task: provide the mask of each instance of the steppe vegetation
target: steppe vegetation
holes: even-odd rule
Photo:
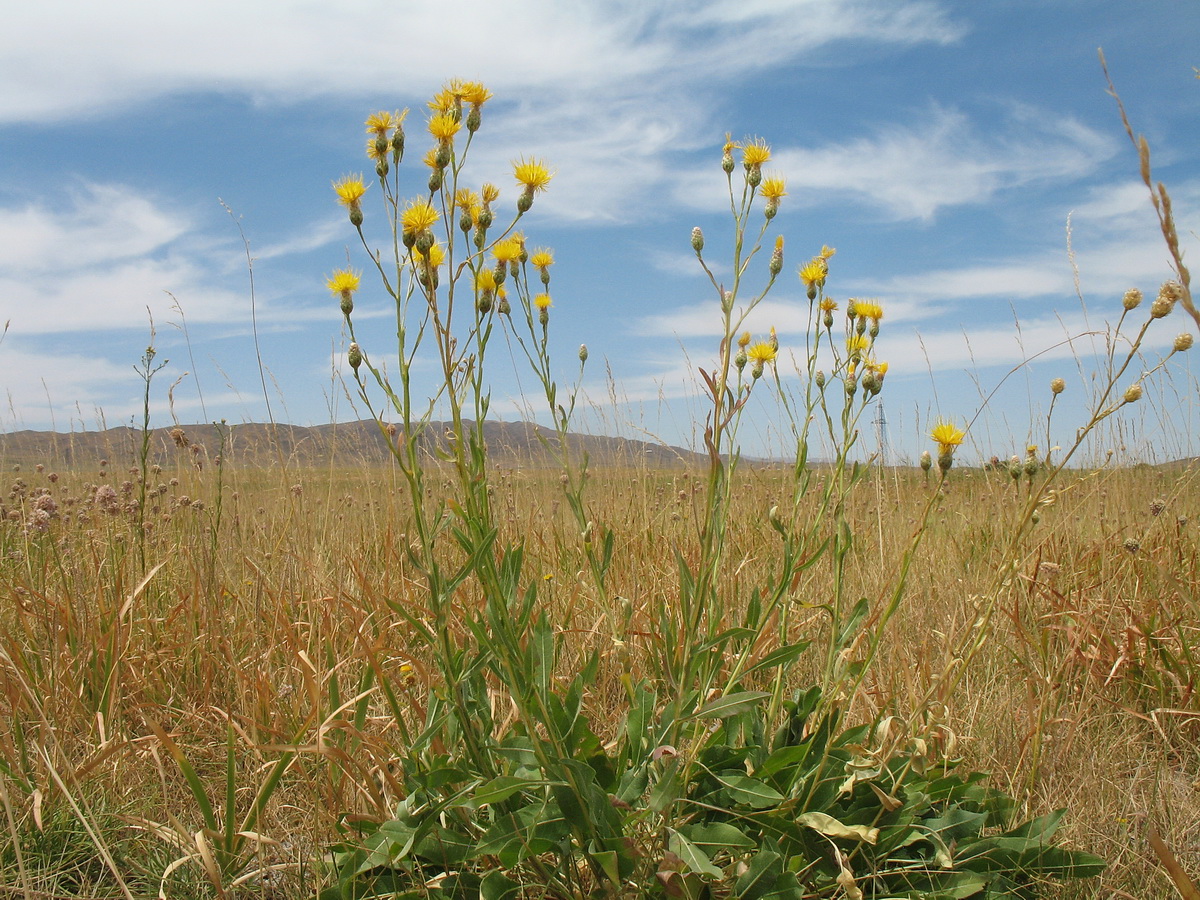
[[[833,301],[834,251],[816,246],[799,274],[809,292],[811,327],[790,378],[775,335],[744,336],[742,322],[784,270],[782,240],[767,235],[786,192],[764,141],[727,142],[720,165],[729,181],[733,284],[713,283],[712,310],[725,335],[697,381],[707,407],[702,465],[613,467],[594,466],[570,439],[577,388],[558,384],[552,360],[551,252],[529,248],[516,228],[552,175],[537,159],[518,160],[516,216],[499,223],[497,188],[468,188],[466,160],[490,94],[479,85],[454,82],[433,100],[420,185],[401,188],[405,116],[381,112],[367,120],[384,251],[372,249],[367,185],[354,175],[334,183],[370,267],[396,302],[399,344],[386,369],[359,346],[353,312],[362,273],[346,268],[328,278],[350,336],[348,381],[395,453],[383,467],[336,456],[323,468],[239,466],[224,425],[180,429],[165,458],[149,442],[64,471],[58,459],[22,460],[4,500],[0,539],[0,806],[0,892],[27,897],[255,896],[284,897],[864,897],[1191,896],[1200,862],[1200,739],[1196,467],[1073,460],[1076,447],[1028,449],[992,468],[956,463],[964,420],[936,424],[924,470],[873,465],[857,444],[863,415],[886,386],[886,314],[874,301]],[[1142,358],[1144,334],[1162,318],[1188,322],[1171,355],[1188,351],[1194,310],[1165,191],[1153,187],[1177,275],[1150,300],[1114,285],[1112,327],[1077,446],[1102,438],[1157,382],[1166,361]],[[487,345],[504,328],[525,351],[554,427],[540,468],[499,465],[480,437],[489,406]],[[739,432],[749,396],[769,395],[796,451],[788,462],[752,465],[738,459]],[[443,383],[431,401],[413,394],[416,355],[439,366]],[[695,230],[691,244],[705,272],[706,236]],[[155,357],[148,349],[143,370],[150,391]]]

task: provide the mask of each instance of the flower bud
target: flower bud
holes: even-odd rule
[[[747,174],[747,182],[751,188],[757,188],[762,180],[761,166],[754,165],[751,168]]]
[[[1142,292],[1135,288],[1127,291],[1124,295],[1122,302],[1123,308],[1129,312],[1141,304],[1143,297]]]
[[[502,315],[509,315],[511,312],[511,305],[507,297],[502,297],[497,304],[497,311]]]
[[[479,296],[476,304],[478,311],[482,314],[486,314],[492,309],[494,297],[492,291],[482,291]]]
[[[723,171],[727,174],[733,173],[734,165],[734,161],[730,150],[726,150],[723,155],[721,165]]]
[[[349,213],[349,219],[352,225],[359,228],[363,223],[363,214],[360,207],[355,206],[350,208]]]
[[[444,178],[442,171],[438,169],[434,169],[431,173],[428,180],[428,187],[430,192],[434,193],[440,190],[442,186]]]
[[[376,175],[381,178],[386,178],[389,172],[390,167],[386,158],[380,158],[376,164]]]
[[[855,374],[847,374],[844,380],[844,384],[846,395],[851,398],[854,396],[857,390],[857,380]]]
[[[920,456],[920,467],[924,472],[928,473],[932,466],[932,456],[928,450],[923,450]]]
[[[692,229],[691,238],[691,244],[695,252],[698,254],[702,252],[704,245],[704,237],[701,228],[697,226]]]
[[[1050,387],[1052,394],[1057,395],[1062,393],[1065,389],[1065,379],[1058,377],[1051,380]]]
[[[353,371],[354,369],[356,376],[363,359],[360,347],[356,342],[352,342],[349,346],[347,354],[347,360]]]
[[[1185,352],[1193,346],[1194,338],[1190,331],[1178,334],[1174,340],[1173,347],[1174,351],[1179,352]]]
[[[1140,399],[1143,391],[1140,383],[1134,383],[1125,390],[1123,397],[1125,403],[1133,403]]]
[[[734,363],[740,373],[744,368],[748,361],[748,357],[744,349],[740,349],[734,358]]]
[[[826,383],[826,376],[823,370],[818,369],[814,377],[815,382],[819,389],[823,389]]]
[[[540,309],[539,312],[539,322],[543,327],[548,325],[549,318],[549,314],[547,309]]]
[[[589,355],[588,350],[586,344],[581,344],[579,350],[578,357],[581,363],[586,363]]]
[[[771,256],[768,268],[769,274],[773,277],[777,276],[781,271],[783,263],[783,258],[782,247],[777,245]]]
[[[469,132],[473,133],[477,131],[481,124],[481,112],[478,106],[473,106],[469,112],[467,118],[466,126]]]
[[[734,296],[731,291],[723,291],[722,295],[721,308],[724,313],[728,313],[732,311],[733,306]]]

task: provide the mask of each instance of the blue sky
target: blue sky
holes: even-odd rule
[[[10,16],[0,37],[0,320],[10,324],[0,348],[0,431],[123,425],[140,412],[140,384],[132,368],[148,342],[150,308],[165,369],[154,381],[155,424],[169,424],[168,387],[180,422],[265,419],[241,226],[253,257],[259,348],[275,417],[306,425],[361,417],[338,381],[347,337],[323,280],[338,265],[365,263],[329,181],[365,169],[363,120],[371,111],[409,107],[411,194],[418,194],[426,100],[451,76],[482,80],[493,92],[472,157],[477,181],[494,180],[513,198],[510,160],[530,154],[547,159],[557,174],[524,223],[531,245],[554,247],[552,344],[569,381],[581,341],[592,353],[583,390],[595,404],[580,423],[595,429],[690,444],[700,418],[694,369],[715,357],[719,311],[688,244],[692,226],[703,226],[711,252],[729,233],[720,151],[725,135],[765,137],[789,189],[775,223],[787,240],[784,273],[753,323],[758,334],[775,325],[785,350],[799,342],[807,308],[795,269],[824,244],[836,247],[828,289],[834,297],[876,297],[887,310],[878,350],[890,365],[883,397],[891,447],[913,458],[938,414],[965,422],[1020,359],[1116,320],[1127,287],[1153,293],[1171,271],[1136,164],[1096,58],[1101,45],[1135,127],[1150,139],[1157,176],[1170,186],[1185,247],[1196,246],[1200,207],[1200,4],[1178,0],[1042,0],[957,3],[932,0],[691,0],[665,3],[533,0],[426,3],[126,0],[118,6],[46,0]],[[1009,454],[1041,436],[1052,376],[1069,382],[1053,442],[1072,433],[1090,382],[1064,345],[1005,381],[973,428],[966,454]],[[1186,358],[1111,439],[1160,455],[1196,454],[1196,383]],[[369,350],[387,347],[389,325],[383,295],[365,278],[356,313]],[[496,368],[495,408],[513,418],[533,380]],[[745,435],[751,453],[771,447],[778,417],[758,407]],[[1181,310],[1151,329],[1151,351],[1164,349],[1190,323]],[[1080,290],[1066,249],[1068,215]]]

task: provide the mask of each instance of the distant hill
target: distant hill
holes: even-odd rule
[[[150,433],[150,462],[165,465],[178,462],[181,456],[209,463],[221,454],[227,464],[257,467],[278,466],[281,460],[288,466],[312,467],[333,463],[368,465],[384,464],[391,458],[387,437],[373,419],[308,427],[254,423],[231,425],[196,424],[170,428],[154,428]],[[0,434],[0,464],[7,468],[14,465],[71,468],[98,466],[105,459],[109,467],[129,468],[140,458],[142,431],[125,426],[96,431],[64,433],[26,430]],[[696,465],[704,456],[685,449],[625,438],[571,434],[568,439],[576,452],[586,452],[593,466],[639,466],[666,467]],[[488,421],[484,427],[491,461],[506,467],[545,467],[555,465],[552,451],[558,443],[555,431],[532,423]],[[446,423],[433,422],[420,439],[424,450],[432,456],[446,447]]]

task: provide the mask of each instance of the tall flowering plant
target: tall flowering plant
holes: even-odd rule
[[[969,895],[966,888],[1000,884],[1015,869],[1077,875],[1094,861],[1050,847],[1051,821],[1010,837],[1015,849],[1005,857],[987,858],[982,829],[1006,819],[1006,800],[962,776],[920,736],[920,725],[842,728],[840,723],[903,593],[904,575],[884,608],[843,601],[852,538],[843,506],[863,470],[853,460],[858,418],[882,388],[888,366],[874,355],[883,309],[871,300],[849,300],[835,337],[836,302],[824,293],[833,251],[824,247],[800,272],[811,315],[798,361],[801,388],[779,372],[785,349],[774,331],[756,340],[743,327],[783,271],[783,239],[767,237],[787,190],[783,177],[762,170],[772,154],[766,141],[726,142],[722,155],[732,218],[733,281],[722,285],[706,262],[704,234],[694,229],[690,244],[716,291],[721,333],[713,363],[699,371],[708,399],[705,427],[707,474],[696,547],[674,547],[679,591],[634,604],[609,590],[615,534],[588,512],[586,457],[574,451],[569,431],[579,385],[559,391],[550,357],[552,251],[528,248],[521,224],[553,177],[544,161],[526,156],[513,163],[516,200],[506,205],[496,184],[471,182],[467,163],[491,94],[479,83],[452,81],[430,101],[415,197],[400,174],[406,151],[406,113],[376,112],[366,122],[375,185],[352,174],[333,187],[395,312],[395,346],[378,360],[354,316],[363,273],[339,268],[327,280],[344,316],[354,388],[377,422],[407,485],[413,533],[405,536],[394,611],[406,626],[404,663],[389,665],[386,634],[363,636],[371,660],[350,702],[354,734],[379,702],[399,737],[389,744],[344,742],[333,755],[350,771],[375,773],[362,785],[377,809],[331,851],[329,897],[708,896],[772,897]],[[485,427],[490,404],[490,350],[499,333],[516,343],[541,386],[555,435],[545,446],[561,463],[564,498],[578,528],[579,552],[617,653],[592,652],[568,667],[537,576],[527,572],[521,540],[502,539],[492,498]],[[780,541],[752,591],[731,575],[730,528],[739,459],[739,430],[751,396],[766,389],[783,405],[795,442],[792,501],[764,512]],[[794,611],[821,608],[827,617],[822,683],[798,688],[795,665],[810,643]],[[810,503],[809,442],[814,423],[834,451],[835,463]],[[620,691],[619,712],[606,727],[592,725],[602,710],[592,692],[603,669]],[[935,822],[953,816],[955,846],[977,848],[971,871],[950,861]],[[815,597],[810,573],[822,563],[834,567],[834,596]],[[418,389],[419,360],[433,360],[438,374],[428,395]],[[378,248],[368,203],[374,187],[384,224]],[[450,469],[449,487],[435,493],[430,482]],[[946,437],[944,476],[956,442]]]

